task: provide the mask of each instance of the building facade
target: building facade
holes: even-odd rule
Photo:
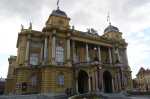
[[[138,90],[141,91],[145,91],[150,90],[150,70],[148,69],[145,70],[143,67],[141,67],[138,72],[136,76],[136,80],[138,85]]]
[[[4,94],[5,84],[6,83],[5,79],[1,77],[0,80],[0,95]]]
[[[42,31],[38,31],[32,30],[32,24],[29,25],[31,26],[27,29],[22,28],[18,35],[17,44],[18,51],[17,56],[12,56],[8,59],[9,63],[9,67],[8,74],[6,81],[6,87],[5,94],[11,93],[14,94],[37,93],[47,94],[52,95],[64,94],[67,88],[72,88],[73,94],[78,94],[90,92],[94,91],[95,92],[101,91],[107,93],[118,92],[122,90],[132,90],[132,79],[130,67],[128,63],[127,50],[127,45],[128,45],[122,37],[122,34],[117,27],[110,25],[104,30],[104,34],[100,36],[94,29],[90,29],[86,32],[75,30],[74,26],[70,27],[69,23],[70,19],[63,10],[62,12],[59,8],[52,11]]]

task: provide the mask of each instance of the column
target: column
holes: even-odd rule
[[[110,64],[112,64],[112,59],[111,52],[111,48],[109,46],[108,51],[109,49],[109,54]]]
[[[103,81],[103,77],[101,75],[102,83],[102,92],[104,92],[104,88]]]
[[[118,73],[118,79],[119,91],[121,91],[121,82],[120,77],[120,73],[118,71],[117,75]]]
[[[115,63],[119,63],[118,50],[118,46],[116,46],[115,49],[116,59]]]
[[[88,77],[88,82],[89,88],[89,92],[91,92],[91,79],[90,78],[92,77]]]
[[[86,59],[87,63],[89,61],[89,57],[88,54],[89,56],[88,49],[88,43],[86,43]]]
[[[112,63],[115,63],[116,62],[116,58],[115,47],[112,47]]]
[[[129,66],[128,61],[127,50],[128,49],[124,49],[126,62],[126,65]]]
[[[76,78],[76,93],[79,94],[78,89],[78,78]]]
[[[41,58],[40,62],[42,63],[43,59],[43,40],[41,43]]]
[[[55,60],[55,51],[56,47],[55,49],[56,43],[56,34],[53,34],[52,37],[52,59]]]
[[[27,39],[26,52],[25,60],[27,63],[28,60],[28,56],[29,58],[28,54],[29,56],[29,50],[30,38]]]
[[[102,61],[101,57],[100,46],[98,46],[98,58],[100,62]]]
[[[70,61],[70,37],[67,37],[67,60]]]
[[[112,78],[112,91],[115,92],[114,87],[114,78]]]
[[[72,40],[72,55],[73,59],[72,57],[73,61],[74,64],[75,60],[74,62],[75,55],[74,57],[75,49],[75,42],[76,41]]]
[[[116,48],[117,56],[119,62],[120,64],[120,58],[119,51],[118,47]]]
[[[44,49],[44,60],[46,60],[47,48],[47,42],[48,36],[46,34],[45,38],[45,42]]]
[[[96,84],[95,82],[96,86],[96,91],[98,92],[99,91],[98,86],[98,77],[97,70],[95,70],[95,80]]]

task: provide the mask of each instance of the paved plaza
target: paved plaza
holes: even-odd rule
[[[133,96],[125,97],[119,97],[107,98],[105,99],[150,99],[150,95],[131,95]]]
[[[41,96],[37,95],[2,95],[1,94],[0,99],[55,99],[49,96],[48,98],[48,96],[40,95]],[[125,97],[114,97],[102,98],[98,98],[101,99],[150,99],[150,95],[131,95],[133,96]],[[66,98],[59,98],[62,99],[68,99]]]

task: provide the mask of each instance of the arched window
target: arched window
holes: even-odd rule
[[[64,60],[64,51],[62,47],[61,46],[57,46],[56,49],[56,62],[63,62]]]
[[[38,55],[36,53],[32,53],[30,56],[30,65],[37,65],[38,63]]]
[[[79,63],[80,61],[80,57],[78,53],[76,51],[74,54],[74,61],[75,63]]]
[[[58,85],[64,85],[64,76],[61,72],[59,75],[58,73]]]
[[[36,76],[35,75],[31,75],[30,78],[30,85],[32,86],[36,86]]]

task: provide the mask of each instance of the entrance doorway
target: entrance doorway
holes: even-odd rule
[[[103,77],[103,82],[104,86],[103,84],[104,88],[105,93],[111,93],[112,91],[112,78],[111,74],[107,69],[105,72],[104,70]]]
[[[81,94],[87,92],[88,92],[88,75],[86,71],[82,70],[81,70],[78,75],[78,88],[79,94]]]

